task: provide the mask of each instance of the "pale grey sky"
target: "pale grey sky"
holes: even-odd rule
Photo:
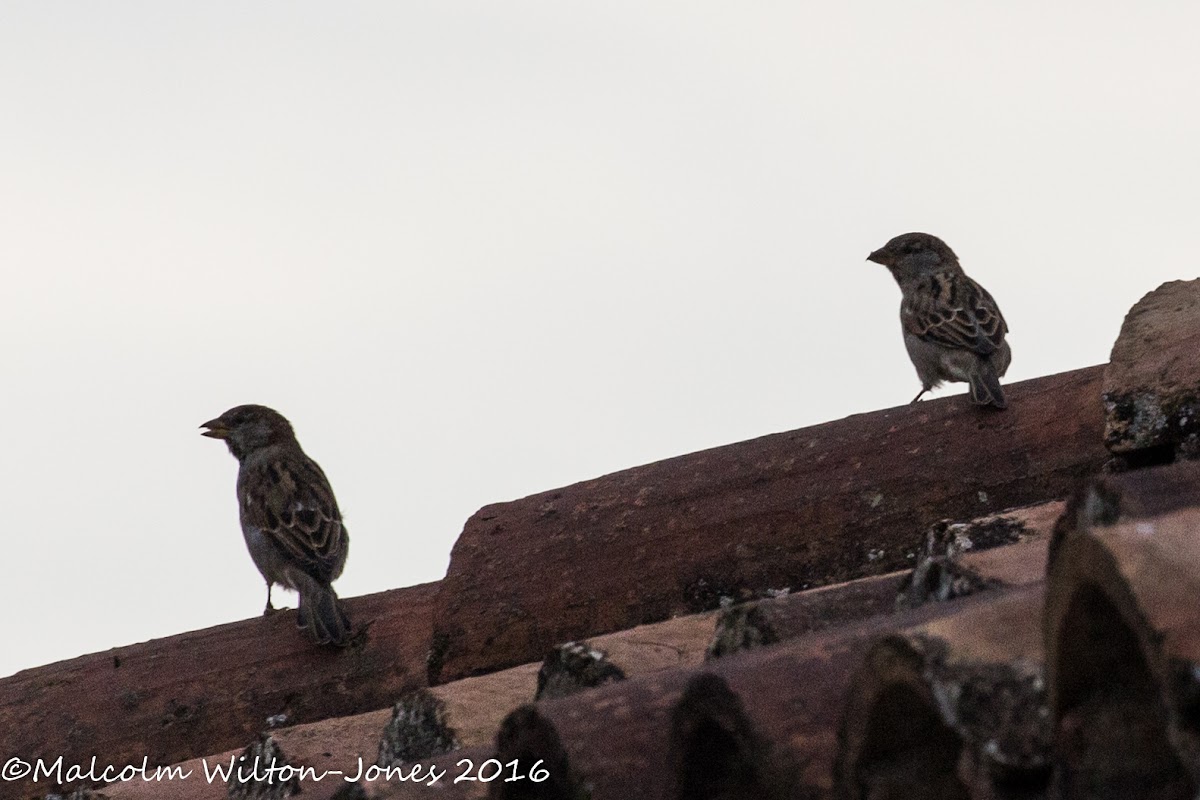
[[[1200,213],[1200,61],[1194,52],[1200,7],[1193,3],[729,2],[50,2],[6,2],[0,34],[0,262],[4,276],[3,395],[8,637],[0,673],[259,614],[264,587],[241,542],[234,497],[235,461],[196,427],[232,405],[256,401],[281,410],[331,478],[353,539],[339,594],[351,596],[440,578],[464,520],[479,507],[693,450],[908,402],[919,386],[899,336],[897,287],[866,254],[900,232],[923,229],[943,237],[1001,305],[1011,326],[1012,381],[1105,361],[1127,307],[1164,280],[1197,276],[1192,240]]]

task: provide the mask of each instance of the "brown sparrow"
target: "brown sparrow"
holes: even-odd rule
[[[905,344],[923,387],[912,403],[944,381],[969,383],[972,402],[1004,409],[1006,402],[999,380],[1005,373],[1011,360],[1011,350],[1005,339],[1007,325],[995,301],[988,292],[964,273],[954,252],[938,237],[924,233],[907,233],[896,237],[868,256],[868,260],[888,267],[902,290],[901,319]]]
[[[298,626],[308,629],[318,644],[346,644],[350,625],[330,584],[340,576],[348,554],[348,537],[331,487],[320,466],[303,452],[287,419],[272,409],[258,405],[241,405],[202,425],[204,436],[223,439],[239,464],[237,487],[241,526],[250,555],[269,587],[264,615],[274,610],[270,602],[273,583],[299,592]]]

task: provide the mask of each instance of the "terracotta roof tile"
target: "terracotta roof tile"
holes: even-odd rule
[[[437,683],[535,660],[556,644],[717,606],[723,597],[742,602],[785,588],[797,590],[905,568],[914,547],[914,533],[943,518],[969,519],[982,513],[1062,497],[1109,458],[1101,443],[1102,411],[1099,398],[1101,366],[1011,385],[1009,411],[980,415],[962,396],[868,414],[671,459],[478,511],[469,521],[454,548],[448,574],[439,587],[431,681]]]

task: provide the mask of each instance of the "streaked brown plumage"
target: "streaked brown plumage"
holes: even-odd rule
[[[299,592],[298,625],[308,629],[318,643],[346,644],[350,625],[330,584],[341,575],[348,552],[348,537],[331,487],[320,466],[303,452],[288,421],[277,412],[264,406],[243,404],[202,425],[203,435],[224,440],[239,463],[237,490],[241,525],[248,550],[269,588],[265,613],[272,611],[271,588],[276,583]]]
[[[896,237],[868,256],[868,260],[887,266],[902,290],[901,319],[906,347],[923,386],[914,403],[926,392],[946,381],[968,382],[972,400],[978,404],[1005,408],[1007,404],[999,380],[1006,372],[1011,360],[1011,350],[1005,339],[1008,327],[995,301],[988,292],[963,272],[955,253],[939,238],[925,233],[907,233]]]

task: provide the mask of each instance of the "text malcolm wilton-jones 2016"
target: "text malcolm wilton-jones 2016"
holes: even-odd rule
[[[447,775],[449,771],[432,765],[425,767],[418,763],[399,767],[384,767],[364,764],[362,757],[357,758],[357,769],[353,775],[341,770],[319,770],[315,768],[276,764],[274,758],[267,767],[262,765],[259,756],[249,763],[244,756],[233,756],[228,763],[216,762],[210,765],[207,759],[200,760],[205,781],[273,783],[293,780],[319,782],[329,777],[340,777],[347,782],[408,781],[433,785]],[[138,780],[149,782],[188,780],[196,772],[179,765],[150,767],[146,756],[140,765],[108,766],[101,768],[94,756],[88,765],[65,765],[61,756],[48,764],[40,757],[33,764],[18,757],[9,758],[0,769],[0,779],[9,782],[28,779],[34,782],[53,780],[57,785],[83,782],[98,783],[128,782]],[[493,758],[480,764],[476,775],[474,761],[465,758],[458,761],[456,766],[463,769],[452,782],[469,781],[489,782],[501,778],[506,782],[527,779],[535,783],[546,781],[550,772],[542,766],[542,760],[535,761],[527,774],[521,774],[517,759],[504,764]]]

